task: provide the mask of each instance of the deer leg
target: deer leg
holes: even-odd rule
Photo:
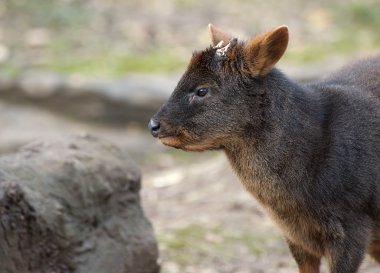
[[[371,245],[368,253],[369,253],[370,256],[378,263],[380,263],[380,245]]]
[[[297,263],[299,269],[299,273],[319,273],[321,258],[313,255],[309,253],[302,248],[288,241],[289,249],[290,249],[293,256]]]
[[[350,230],[345,230],[343,238],[337,238],[328,242],[326,250],[326,257],[328,264],[330,273],[357,273],[362,262],[369,242],[370,234],[368,230],[364,228],[360,229],[360,228]]]
[[[375,232],[373,235],[373,239],[369,247],[368,253],[376,262],[380,264],[380,235],[378,230],[375,230]]]

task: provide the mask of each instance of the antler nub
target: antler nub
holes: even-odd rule
[[[216,46],[213,47],[217,49],[221,48],[224,42],[222,39]]]
[[[237,38],[232,38],[226,46],[222,47],[224,42],[222,39],[214,48],[214,49],[218,49],[216,51],[217,56],[221,57],[225,57],[226,56],[226,52],[231,48],[236,45],[238,40]]]

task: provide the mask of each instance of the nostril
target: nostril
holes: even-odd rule
[[[149,123],[149,127],[151,130],[155,130],[159,129],[160,125],[159,126],[159,122],[158,122],[153,119],[151,119]]]
[[[153,119],[152,118],[149,122],[148,127],[150,129],[151,133],[154,137],[157,137],[158,135],[158,131],[159,133],[160,126],[159,122]]]

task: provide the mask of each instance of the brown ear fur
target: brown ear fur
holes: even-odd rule
[[[226,46],[230,40],[231,38],[231,36],[227,33],[223,32],[223,31],[216,27],[211,24],[209,24],[208,27],[209,33],[211,37],[212,43],[213,47],[214,46],[218,45],[222,40],[223,42],[224,43],[220,45],[222,46]]]
[[[288,43],[289,35],[287,26],[281,26],[269,32],[261,34],[252,38],[248,43],[245,49],[244,54],[245,61],[248,63],[249,70],[254,76],[263,75],[270,71],[273,66],[277,63],[284,53],[287,47]]]

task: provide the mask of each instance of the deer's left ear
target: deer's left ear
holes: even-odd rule
[[[244,58],[248,65],[250,72],[255,76],[264,75],[269,72],[272,68],[279,60],[282,56],[287,48],[289,37],[288,26],[281,26],[271,31],[257,36],[252,38],[248,43],[244,51]]]
[[[208,27],[209,33],[211,37],[212,42],[212,46],[217,46],[217,45],[221,47],[225,46],[228,44],[232,37],[227,33],[216,27],[211,24],[209,24]]]

